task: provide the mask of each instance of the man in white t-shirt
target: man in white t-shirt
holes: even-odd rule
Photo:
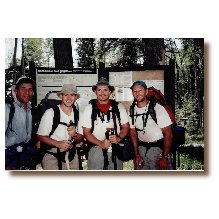
[[[83,141],[83,131],[80,122],[79,118],[79,114],[74,104],[79,95],[77,92],[77,88],[72,84],[64,84],[61,91],[56,94],[60,97],[62,101],[60,105],[55,108],[51,108],[46,111],[43,116],[41,120],[37,134],[37,139],[42,143],[42,147],[46,147],[47,149],[42,161],[43,169],[48,170],[61,170],[59,169],[67,170],[71,169],[78,170],[79,166],[78,156],[76,154],[76,148],[74,143]],[[60,121],[55,130],[53,130],[54,115],[56,110],[59,112]]]
[[[114,87],[109,85],[109,82],[105,78],[101,78],[92,88],[98,98],[91,100],[89,105],[85,108],[83,118],[83,133],[85,138],[89,144],[90,148],[88,155],[88,170],[111,170],[115,169],[119,170],[123,169],[123,165],[122,161],[117,158],[119,157],[114,157],[114,151],[112,146],[119,143],[129,132],[128,115],[123,105],[114,101],[109,99],[111,94],[114,90]]]
[[[134,158],[135,169],[152,170],[167,169],[171,169],[168,157],[171,150],[172,142],[172,131],[171,126],[172,122],[167,112],[164,107],[157,103],[154,107],[154,111],[156,115],[156,122],[152,117],[148,110],[150,102],[146,97],[148,91],[145,82],[141,81],[135,81],[131,87],[131,88],[135,103],[134,107],[131,111],[129,120],[130,126],[130,134],[131,140],[133,144],[135,152],[135,160]]]

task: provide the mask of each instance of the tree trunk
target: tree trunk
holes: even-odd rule
[[[13,62],[13,67],[16,68],[17,64],[16,58],[17,54],[17,46],[18,38],[15,38],[15,44],[14,49],[13,60],[12,64]]]
[[[22,76],[26,75],[25,74],[25,67],[24,58],[25,60],[24,53],[24,48],[25,50],[24,45],[24,38],[22,38],[22,51],[21,64],[22,72]]]
[[[64,68],[73,68],[73,60],[72,53],[71,38],[53,38],[54,57],[55,61],[55,67],[59,69]]]
[[[163,57],[164,43],[164,38],[143,38],[142,40],[144,44],[143,51],[143,57],[144,61],[143,64],[144,66],[151,65],[159,65],[160,63],[164,63]]]

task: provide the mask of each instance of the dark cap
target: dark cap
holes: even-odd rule
[[[108,86],[110,91],[113,92],[115,90],[114,86],[111,86],[107,80],[106,78],[102,77],[101,77],[97,83],[96,85],[92,86],[92,90],[95,91],[96,90],[98,85],[104,85]]]
[[[21,85],[21,84],[25,83],[29,83],[32,84],[33,88],[35,85],[35,81],[30,78],[25,76],[21,76],[16,82],[15,87],[16,85],[16,89],[18,89]]]
[[[143,81],[137,80],[139,81],[135,81],[130,88],[130,90],[131,88],[132,90],[135,85],[139,85],[145,88],[146,90],[147,88],[147,86],[144,81]]]

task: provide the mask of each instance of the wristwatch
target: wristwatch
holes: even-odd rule
[[[161,158],[168,159],[169,155],[167,154],[168,155],[161,154]]]

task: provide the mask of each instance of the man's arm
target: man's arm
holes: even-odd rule
[[[135,157],[134,162],[137,167],[139,163],[142,162],[142,158],[139,152],[138,147],[138,136],[137,132],[135,128],[131,128],[130,131],[130,136],[132,144],[134,148]]]
[[[82,134],[78,133],[73,136],[73,140],[78,143],[83,141],[84,140],[84,136]]]
[[[119,144],[120,141],[128,135],[129,131],[130,128],[129,123],[126,123],[122,125],[121,128],[120,132],[117,136],[115,135],[111,135],[110,138],[110,142],[114,144]]]
[[[129,131],[130,128],[129,123],[126,123],[122,125],[121,128],[119,135],[120,138],[122,139],[126,137],[128,135]]]
[[[160,169],[164,169],[164,170],[168,168],[168,154],[170,153],[172,145],[172,137],[173,137],[171,125],[161,129],[163,133],[164,137],[163,153],[161,158],[159,162]]]
[[[163,154],[165,156],[169,154],[171,150],[172,144],[172,137],[173,137],[171,125],[170,125],[166,127],[161,129],[163,133],[164,137],[164,141]]]
[[[10,108],[6,103],[5,106],[5,133],[8,127],[9,116]]]
[[[134,148],[135,157],[139,154],[138,147],[138,139],[137,132],[135,128],[131,128],[130,131],[130,137],[132,144]]]
[[[37,140],[44,143],[45,144],[49,145],[54,147],[54,146],[61,149],[65,149],[65,150],[71,147],[72,146],[70,141],[66,140],[60,141],[55,140],[49,137],[50,136],[37,135]]]

